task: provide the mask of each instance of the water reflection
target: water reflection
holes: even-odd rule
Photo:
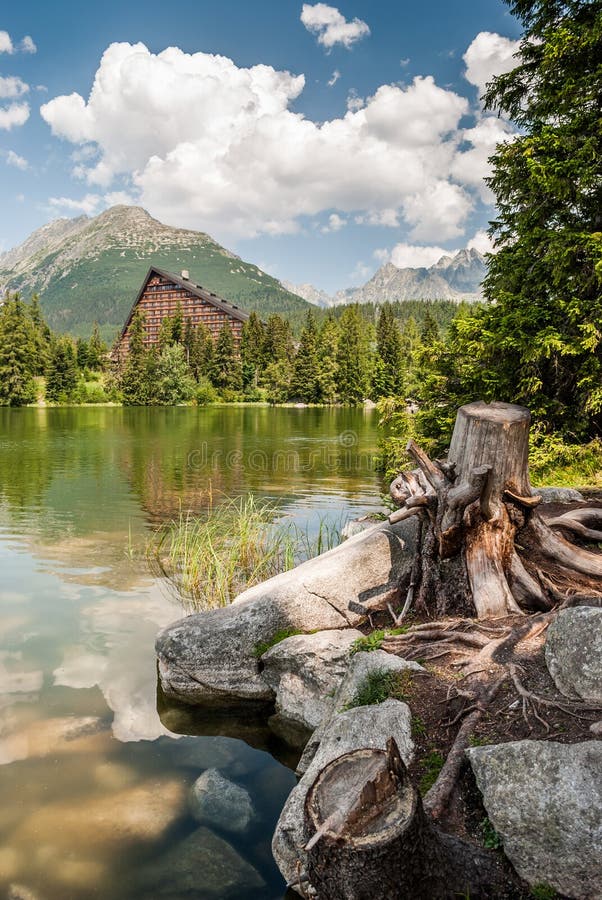
[[[106,408],[0,410],[0,793],[0,895],[16,884],[43,900],[110,896],[127,900],[149,896],[151,875],[157,896],[196,896],[185,887],[192,863],[204,860],[213,881],[199,888],[201,897],[239,896],[236,879],[251,868],[257,889],[242,896],[281,897],[283,887],[268,850],[274,821],[295,779],[288,767],[295,763],[259,720],[205,718],[191,710],[157,701],[154,641],[157,630],[183,613],[163,584],[151,577],[143,555],[152,527],[186,508],[201,510],[212,499],[250,491],[278,502],[282,513],[310,526],[323,513],[336,518],[363,513],[378,504],[378,482],[371,468],[377,439],[372,417],[360,411],[240,408],[144,410]],[[196,776],[213,766],[249,791],[257,811],[253,830],[238,838],[206,829],[191,819],[185,797]],[[160,887],[169,868],[180,873],[180,883]]]

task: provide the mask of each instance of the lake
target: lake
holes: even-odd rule
[[[151,573],[144,554],[156,526],[189,509],[201,511],[208,503],[250,492],[278,503],[279,516],[312,532],[322,519],[339,523],[379,507],[380,481],[373,464],[378,438],[374,411],[245,407],[151,409],[112,408],[0,409],[0,796],[0,894],[24,900],[68,900],[202,897],[282,898],[286,889],[271,857],[270,842],[277,816],[294,783],[294,757],[271,737],[263,722],[227,722],[169,706],[158,694],[153,640],[158,630],[184,613],[166,582]],[[233,834],[216,827],[199,832],[186,800],[195,779],[212,767],[250,793],[254,810],[250,826]]]

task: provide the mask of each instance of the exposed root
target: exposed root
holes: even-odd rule
[[[464,720],[459,729],[450,751],[435,783],[427,793],[423,800],[424,807],[434,819],[440,818],[446,809],[448,801],[458,779],[464,760],[464,755],[476,726],[503,684],[508,679],[508,674],[504,673],[501,677],[494,681],[482,694]]]

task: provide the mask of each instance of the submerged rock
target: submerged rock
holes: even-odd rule
[[[229,843],[213,834],[208,828],[200,827],[188,837],[170,850],[162,857],[142,872],[141,883],[137,896],[144,900],[154,900],[159,897],[168,900],[181,900],[185,897],[197,897],[206,900],[238,900],[243,897],[262,897],[262,892],[265,888],[265,882],[256,869],[240,856]]]
[[[310,635],[296,635],[281,641],[261,656],[262,676],[276,694],[276,714],[269,719],[272,729],[288,743],[294,746],[303,746],[309,736],[332,711],[335,694],[340,685],[349,664],[351,647],[356,640],[362,637],[362,633],[354,629],[329,630]]]
[[[602,702],[602,609],[583,606],[560,611],[548,629],[545,647],[546,665],[558,689],[567,696],[580,698],[585,701]]]
[[[355,708],[339,714],[335,713],[329,721],[315,756],[299,783],[292,791],[288,798],[278,821],[272,843],[272,852],[280,870],[287,883],[296,879],[298,860],[305,867],[303,823],[305,797],[320,771],[331,761],[353,750],[369,747],[385,749],[387,740],[391,737],[395,738],[405,763],[409,765],[413,756],[414,745],[411,736],[411,714],[408,705],[396,700],[388,700],[381,704]]]
[[[524,740],[505,744],[472,748],[467,751],[491,823],[502,839],[505,853],[521,877],[533,885],[545,883],[567,897],[589,900],[602,896],[602,742],[594,741],[570,745],[553,742]]]
[[[269,642],[280,632],[294,629],[308,632],[356,626],[371,608],[394,594],[400,581],[411,569],[416,548],[416,522],[409,520],[393,526],[384,523],[350,539],[324,554],[244,592],[229,607],[189,616],[169,626],[158,634],[156,646],[161,684],[165,694],[186,703],[217,707],[234,706],[250,701],[268,705],[274,699],[274,693],[261,674],[257,654],[262,643]]]
[[[217,769],[209,769],[194,782],[189,795],[189,806],[192,814],[197,822],[229,832],[241,833],[246,831],[254,816],[252,800],[247,790],[227,779]]]

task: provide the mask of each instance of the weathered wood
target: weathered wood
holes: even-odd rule
[[[307,794],[305,805],[309,881],[321,900],[397,900],[410,897],[420,900],[444,899],[468,894],[473,897],[505,896],[508,876],[497,857],[467,843],[440,832],[426,815],[419,795],[411,783],[394,741],[390,741],[386,752],[373,749],[358,750],[336,759],[323,769]],[[352,792],[356,797],[353,815],[340,817],[334,830],[329,824],[341,806],[349,806],[348,796]]]
[[[489,404],[479,401],[459,408],[447,460],[434,462],[412,440],[406,448],[419,469],[397,476],[390,493],[402,508],[390,518],[395,521],[417,514],[428,524],[423,536],[422,582],[418,587],[418,605],[430,615],[460,611],[469,599],[479,617],[500,617],[531,609],[548,610],[559,600],[551,581],[539,568],[556,571],[561,577],[566,599],[568,591],[592,588],[587,582],[602,575],[602,557],[567,541],[559,532],[576,535],[583,540],[600,541],[602,535],[598,527],[602,519],[600,510],[576,510],[545,523],[537,510],[542,498],[534,495],[529,481],[528,462],[530,413],[526,408],[498,402]],[[462,570],[445,566],[445,560],[462,559]]]

